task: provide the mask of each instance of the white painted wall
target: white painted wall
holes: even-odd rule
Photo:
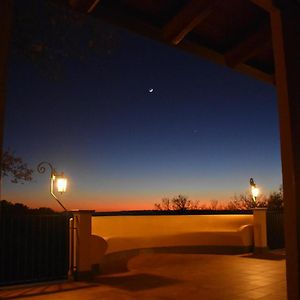
[[[92,217],[92,234],[103,238],[107,243],[107,249],[105,254],[132,249],[157,247],[180,246],[208,245],[217,246],[253,246],[253,215],[177,215],[175,216],[96,216]]]

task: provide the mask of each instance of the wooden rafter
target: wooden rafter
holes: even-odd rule
[[[94,0],[93,4],[89,7],[88,12],[88,13],[92,13],[92,12],[98,5],[101,0]]]
[[[207,59],[215,62],[222,65],[227,65],[226,62],[224,55],[221,54],[217,52],[207,48],[203,46],[200,46],[197,44],[188,40],[183,40],[177,47],[184,50]],[[242,73],[247,74],[259,80],[261,80],[271,84],[275,84],[274,74],[269,74],[263,71],[244,63],[241,63],[235,67],[235,70]]]
[[[220,64],[228,66],[226,58],[223,54],[198,43],[188,38],[183,39],[179,44],[173,44],[163,36],[162,29],[146,21],[138,14],[134,14],[125,7],[120,6],[118,2],[112,1],[100,7],[102,9],[94,9],[90,12],[94,17],[103,19],[108,22],[127,29],[134,32],[169,45],[177,46],[176,47]],[[243,62],[235,66],[234,69],[242,73],[247,74],[260,80],[273,84],[275,84],[274,79],[274,75],[247,64]],[[50,0],[63,5],[63,1],[74,9],[87,13],[89,8],[95,3],[95,0]],[[206,8],[206,16],[208,17],[210,11],[212,11],[214,7]],[[198,2],[202,2],[202,12],[204,8],[203,1],[197,1],[193,0],[196,6]],[[200,22],[206,18],[203,14]],[[218,1],[214,1],[212,5],[216,5]],[[200,8],[198,10],[198,15],[199,17]]]
[[[265,10],[269,12],[275,9],[274,5],[272,0],[251,0],[251,2]]]
[[[271,32],[269,24],[265,24],[254,31],[247,36],[237,44],[229,51],[225,55],[225,61],[228,66],[233,68],[240,64],[245,62],[256,54],[263,47],[268,44],[271,38]]]
[[[76,10],[79,11],[86,13],[91,13],[99,3],[101,1],[99,0],[68,0],[68,3],[71,8]]]
[[[138,15],[134,16],[132,15],[128,16],[124,10],[117,7],[114,7],[107,10],[103,7],[103,9],[98,10],[94,12],[94,16],[102,19],[110,23],[120,26],[129,30],[167,44],[170,45],[170,43],[163,38],[161,34],[161,29],[155,26],[149,24],[140,19]],[[190,40],[185,38],[182,42],[177,45],[171,44],[173,46],[215,62],[219,64],[226,65],[226,63],[224,55]],[[274,84],[274,75],[265,72],[249,65],[242,63],[236,67],[235,70],[245,74],[247,74],[258,79],[269,83]]]
[[[278,11],[284,9],[288,7],[299,5],[299,1],[297,0],[250,0],[251,2],[265,10],[271,13],[272,12]],[[298,5],[297,3],[298,1]]]
[[[163,37],[168,41],[176,45],[182,41],[187,34],[191,31],[205,19],[213,10],[218,0],[198,1],[200,0],[191,0],[178,14],[173,17],[169,23],[167,23],[163,29]]]

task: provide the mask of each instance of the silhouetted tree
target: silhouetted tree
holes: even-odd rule
[[[238,195],[239,196],[235,195],[232,200],[228,203],[225,209],[234,210],[252,209],[258,207],[265,207],[271,209],[283,209],[284,205],[283,198],[283,190],[281,185],[279,189],[280,190],[271,192],[269,196],[267,197],[263,195],[260,195],[256,201],[254,201],[251,195],[247,193]]]
[[[0,211],[5,215],[17,215],[34,214],[43,215],[56,214],[56,212],[50,208],[44,207],[36,208],[30,208],[27,206],[21,203],[13,203],[6,200],[1,200],[0,203]]]
[[[198,201],[193,201],[188,199],[188,197],[180,194],[178,196],[171,198],[173,199],[167,198],[163,198],[160,203],[155,203],[154,205],[154,209],[159,210],[172,210],[179,211],[194,210],[199,209],[199,205]]]
[[[5,104],[7,85],[8,61],[10,46],[12,22],[12,11],[13,9],[12,0],[0,0],[0,29],[1,27],[0,34],[0,170],[2,169],[1,164],[1,158],[3,155],[3,146],[4,124],[5,108]],[[2,178],[2,174],[0,171],[0,183]],[[1,189],[0,194],[1,196]]]
[[[247,210],[255,208],[263,207],[267,207],[267,200],[264,195],[260,195],[255,201],[249,193],[245,193],[238,195],[234,195],[232,200],[229,202],[225,208],[229,210]]]
[[[182,195],[178,195],[177,197],[172,198],[172,206],[173,210],[185,211],[186,210],[190,209],[191,202],[186,196]]]
[[[68,57],[82,60],[92,56],[91,53],[108,55],[114,47],[115,41],[114,31],[110,29],[102,23],[84,14],[81,14],[70,9],[65,9],[51,1],[17,0],[1,0],[0,3],[0,107],[0,158],[3,157],[3,135],[5,103],[7,80],[8,60],[10,49],[12,53],[25,60],[30,61],[40,69],[48,78],[57,79],[62,76],[63,65]],[[3,171],[14,174],[16,180],[28,180],[32,174],[23,170],[13,168]],[[1,171],[7,167],[0,167]],[[21,167],[23,163],[18,164]]]
[[[0,206],[1,210],[0,211],[6,215],[17,214],[25,214],[29,209],[26,205],[19,203],[14,204],[10,202],[5,200],[1,200],[0,202]]]
[[[68,58],[83,61],[93,57],[93,54],[105,56],[110,55],[115,45],[115,30],[111,29],[103,23],[96,19],[68,8],[65,8],[61,5],[57,4],[53,1],[14,0],[15,4],[14,9],[13,40],[13,53],[34,64],[44,74],[49,78],[57,80],[62,77],[65,64]],[[101,59],[94,63],[101,64]]]
[[[280,186],[278,191],[275,191],[270,194],[268,198],[268,208],[271,209],[283,209],[284,205],[283,198],[283,191],[282,186]]]
[[[14,153],[9,150],[5,150],[3,154],[1,168],[1,177],[6,176],[10,177],[11,178],[11,182],[16,183],[20,182],[22,183],[25,181],[31,181],[32,179],[33,169],[29,168],[27,164],[28,163],[25,163],[21,157],[18,157],[14,155]]]
[[[171,202],[172,201],[168,198],[163,198],[161,201],[161,203],[155,203],[155,205],[154,206],[156,210],[166,210],[168,211],[172,209]]]
[[[213,200],[210,201],[210,205],[208,207],[209,210],[217,210],[219,205],[219,204],[218,200],[213,199]]]

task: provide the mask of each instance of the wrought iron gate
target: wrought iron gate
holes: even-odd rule
[[[67,278],[68,274],[69,256],[69,228],[68,221],[69,217],[66,215],[3,215],[0,218],[0,285],[5,285],[63,279]]]
[[[285,245],[284,240],[284,217],[283,210],[268,210],[267,213],[267,231],[268,247],[271,249],[277,249],[284,248]]]

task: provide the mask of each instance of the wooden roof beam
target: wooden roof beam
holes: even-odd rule
[[[260,7],[270,13],[273,11],[277,11],[285,8],[290,6],[294,6],[298,4],[299,6],[299,0],[250,0],[252,3]]]
[[[226,63],[229,67],[234,68],[238,65],[245,62],[252,57],[263,47],[270,41],[271,37],[271,31],[269,25],[266,24],[261,27],[247,36],[230,50],[225,54],[225,59]]]
[[[273,3],[273,0],[250,0],[251,2],[265,10],[269,12],[275,9],[276,9]]]
[[[132,15],[128,16],[121,8],[117,6],[109,9],[105,8],[95,11],[94,16],[98,18],[102,19],[115,25],[120,26],[129,30],[147,37],[161,42],[170,45],[170,43],[165,39],[163,37],[161,33],[161,29],[157,27],[143,21],[138,14],[134,16]],[[200,45],[188,39],[184,39],[182,42],[177,45],[171,44],[171,46],[176,47],[183,50],[196,55],[210,60],[222,65],[226,65],[224,55],[206,47]],[[269,83],[274,84],[274,78],[273,74],[269,74],[252,66],[243,63],[237,66],[235,70],[240,72],[251,76],[258,79]],[[112,5],[116,5],[114,2]]]
[[[180,43],[177,47],[194,54],[210,60],[222,65],[227,65],[225,59],[223,55],[205,47],[195,44],[187,39]],[[235,71],[242,72],[240,73],[246,74],[259,80],[261,80],[274,85],[275,83],[274,75],[273,74],[269,74],[263,71],[249,65],[242,63],[235,67]]]
[[[71,8],[81,12],[87,13],[91,13],[96,7],[99,4],[100,0],[68,0],[68,3]]]
[[[212,11],[218,1],[216,0],[210,0],[202,1],[196,0],[192,0],[176,15],[175,15],[169,23],[167,23],[163,29],[163,37],[168,41],[175,45],[179,44],[183,40],[187,34],[193,30],[196,26],[206,19],[206,18]]]

